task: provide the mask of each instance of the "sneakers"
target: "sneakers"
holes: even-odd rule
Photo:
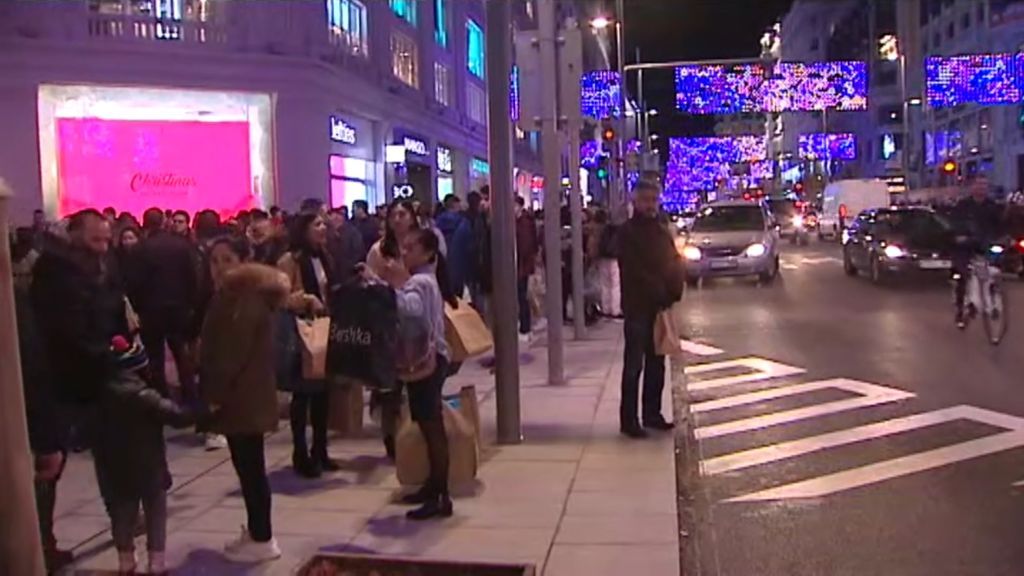
[[[204,441],[205,451],[213,451],[226,448],[228,446],[226,438],[222,435],[214,434],[206,434]]]
[[[520,333],[518,337],[519,344],[524,347],[529,347],[532,341],[532,333]]]
[[[239,538],[226,544],[224,550],[225,557],[232,562],[253,564],[277,559],[281,557],[281,551],[275,539],[264,542],[253,541],[247,529],[243,528]]]

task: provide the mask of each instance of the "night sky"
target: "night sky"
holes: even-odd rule
[[[760,52],[760,38],[765,29],[783,16],[794,0],[625,0],[626,63],[634,63],[638,47],[643,62],[663,62],[679,60],[699,60],[725,58],[756,57]],[[652,131],[660,134],[663,138],[674,135],[698,135],[712,133],[713,117],[693,118],[674,111],[674,78],[671,70],[644,73],[645,98],[649,106],[657,109],[660,115],[652,119]],[[635,75],[630,74],[630,93],[636,95]]]

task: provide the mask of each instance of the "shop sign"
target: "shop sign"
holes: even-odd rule
[[[403,140],[404,147],[408,153],[420,156],[425,156],[429,155],[427,143],[421,140],[412,137],[406,136]]]
[[[412,199],[415,193],[414,187],[410,184],[406,183],[407,184],[395,184],[393,187],[393,197],[396,199]]]
[[[351,145],[355,145],[357,140],[357,133],[355,128],[340,117],[334,116],[330,116],[330,134],[333,141]]]
[[[453,165],[452,150],[442,146],[438,146],[436,150],[437,166],[438,171],[442,173],[453,173]]]
[[[479,176],[484,176],[489,175],[490,170],[487,162],[478,158],[472,158],[470,161],[470,170],[472,174]]]

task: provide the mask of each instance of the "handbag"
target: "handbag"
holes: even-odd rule
[[[388,390],[394,388],[398,381],[395,364],[398,326],[397,306],[394,292],[390,287],[381,285],[362,285],[353,281],[337,287],[331,299],[331,329],[328,349],[327,370],[333,376],[357,381],[374,390]]]
[[[493,349],[494,343],[492,334],[480,314],[465,301],[460,299],[458,308],[453,308],[445,303],[445,338],[450,350],[451,362],[462,362],[467,359],[482,355]]]
[[[681,353],[680,336],[671,309],[666,309],[658,313],[655,319],[653,336],[654,342],[655,354],[661,356],[675,356]]]
[[[326,363],[328,344],[330,333],[330,318],[325,317],[310,319],[296,318],[296,327],[301,347],[302,375],[305,380],[323,380],[326,376]]]

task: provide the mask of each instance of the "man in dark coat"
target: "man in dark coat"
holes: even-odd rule
[[[368,203],[364,200],[357,200],[352,203],[353,214],[352,215],[352,223],[362,236],[364,249],[368,252],[381,237],[381,231],[380,222],[377,217],[370,214]],[[363,254],[364,261],[367,254]]]
[[[334,269],[338,275],[338,281],[343,282],[356,277],[355,267],[360,263],[364,262],[368,249],[364,246],[362,234],[344,216],[340,209],[331,209],[328,214],[328,239],[327,250],[335,265]]]
[[[170,348],[176,366],[183,399],[188,403],[198,399],[193,365],[188,347],[193,330],[192,318],[197,304],[198,274],[197,251],[187,238],[164,229],[164,214],[158,209],[149,209],[143,216],[143,229],[145,238],[137,250],[134,269],[126,271],[130,298],[139,315],[142,330],[141,337],[149,355],[150,376],[155,387],[162,392],[167,393],[165,349]]]
[[[436,225],[444,237],[448,252],[446,261],[450,285],[454,293],[461,297],[465,291],[467,270],[473,253],[473,240],[469,222],[463,211],[461,199],[450,193],[444,200],[443,205],[444,209],[436,219]]]
[[[638,418],[637,399],[641,372],[644,378],[642,406],[643,427],[660,430],[672,429],[673,424],[665,420],[661,413],[665,373],[664,356],[656,354],[654,344],[654,326],[657,315],[670,307],[681,298],[683,287],[682,266],[671,235],[657,220],[660,190],[657,184],[641,180],[634,192],[634,216],[620,228],[617,237],[618,247],[617,254],[621,273],[622,307],[624,315],[625,348],[620,409],[620,429],[624,435],[634,438],[646,437],[646,433]]]
[[[536,267],[536,259],[539,248],[539,240],[536,222],[533,214],[526,210],[525,201],[522,197],[517,196],[515,209],[516,219],[517,278],[517,286],[519,309],[519,335],[528,336],[532,331],[532,324],[531,311],[528,296],[528,289],[530,277],[534,274]]]

